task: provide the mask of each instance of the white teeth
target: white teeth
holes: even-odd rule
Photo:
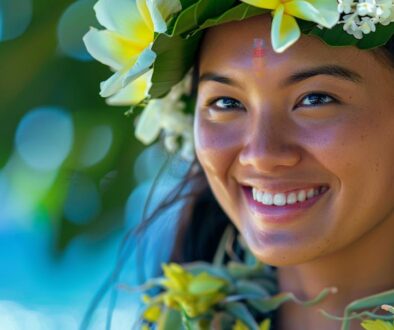
[[[278,206],[282,206],[286,205],[286,195],[283,193],[278,193],[274,195],[273,201],[274,205]]]
[[[309,199],[313,197],[314,195],[314,189],[312,188],[308,190],[307,193],[307,198]]]
[[[256,196],[257,194],[256,199],[260,202],[264,201],[263,200],[263,194],[265,193],[261,192],[257,192]]]
[[[312,188],[305,190],[294,191],[287,194],[285,193],[279,193],[273,194],[266,192],[260,191],[255,188],[252,189],[253,199],[265,205],[283,206],[287,204],[291,205],[299,202],[303,202],[306,200],[323,193],[327,191],[329,188],[324,186],[319,188]]]
[[[269,193],[264,193],[262,201],[263,204],[268,205],[272,205],[273,203],[273,195]]]
[[[291,192],[287,197],[287,204],[295,204],[297,201],[297,196],[295,192]]]
[[[302,202],[306,200],[306,194],[305,190],[300,190],[297,195],[297,200],[300,202]]]

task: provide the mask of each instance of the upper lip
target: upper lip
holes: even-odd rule
[[[329,185],[325,183],[307,182],[287,182],[283,181],[266,183],[262,182],[250,181],[247,180],[239,183],[245,187],[252,187],[258,189],[256,190],[267,192],[272,194],[279,193],[285,193],[298,190],[307,190],[313,188],[318,188],[324,186],[328,187]]]

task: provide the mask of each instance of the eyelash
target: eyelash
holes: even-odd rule
[[[328,94],[321,92],[313,92],[309,93],[303,97],[302,97],[301,101],[296,104],[296,107],[302,106],[305,107],[315,107],[320,105],[322,106],[333,103],[338,103],[338,100],[332,96]],[[312,97],[310,96],[314,96],[316,101],[316,99],[320,100],[329,98],[331,100],[330,101],[317,104],[312,104],[312,103],[308,105],[303,105],[302,102],[309,97]]]
[[[301,100],[301,101],[296,104],[295,108],[298,107],[313,107],[322,106],[333,103],[338,103],[338,100],[332,96],[328,94],[321,92],[311,92],[304,96]],[[230,97],[219,97],[210,102],[209,103],[209,107],[213,108],[216,110],[220,111],[236,109],[237,110],[245,110],[245,108],[240,101]],[[238,103],[240,106],[228,108],[222,107],[217,106],[216,104],[218,101],[222,101],[225,100],[235,103]],[[328,97],[329,101],[327,102],[322,102],[318,104],[313,104],[314,101],[307,105],[301,103],[310,96],[314,96],[314,100],[318,100],[326,99],[326,101]]]
[[[245,110],[245,108],[240,101],[230,97],[219,97],[208,103],[209,107],[212,108],[213,108],[218,111],[228,110],[235,109],[241,110]],[[237,103],[242,106],[238,107],[232,107],[230,108],[220,107],[215,104],[219,101],[223,101],[224,100],[230,101],[236,103]]]

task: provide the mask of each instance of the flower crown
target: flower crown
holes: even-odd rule
[[[319,37],[328,44],[334,46],[353,45],[361,49],[369,49],[385,45],[394,34],[394,0],[205,0],[99,0],[94,7],[99,22],[106,30],[91,29],[84,37],[85,44],[92,57],[112,68],[114,73],[109,79],[101,83],[101,96],[106,97],[109,105],[130,105],[134,109],[143,110],[137,121],[136,130],[136,137],[146,144],[153,143],[162,132],[166,149],[172,152],[176,151],[181,143],[181,155],[191,161],[194,157],[192,126],[193,100],[190,96],[190,79],[188,73],[195,62],[197,51],[205,29],[232,21],[239,21],[265,13],[271,13],[273,17],[271,35],[272,48],[279,53],[284,51],[298,40],[302,33]]]

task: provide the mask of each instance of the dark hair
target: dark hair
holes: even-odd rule
[[[381,48],[385,49],[388,54],[391,58],[392,59],[394,59],[394,37],[391,37],[391,38],[388,43],[387,43]]]
[[[171,258],[173,262],[184,263],[191,262],[197,260],[211,262],[217,249],[221,237],[223,233],[228,226],[233,226],[235,228],[216,200],[206,180],[205,175],[201,175],[199,185],[200,192],[194,196],[194,198],[189,200],[189,207],[181,216],[179,224],[179,229],[174,246],[173,253]],[[200,165],[198,170],[202,172]]]
[[[394,37],[391,37],[389,41],[383,46],[375,49],[374,53],[377,57],[385,62],[390,64],[393,69],[394,67]]]

